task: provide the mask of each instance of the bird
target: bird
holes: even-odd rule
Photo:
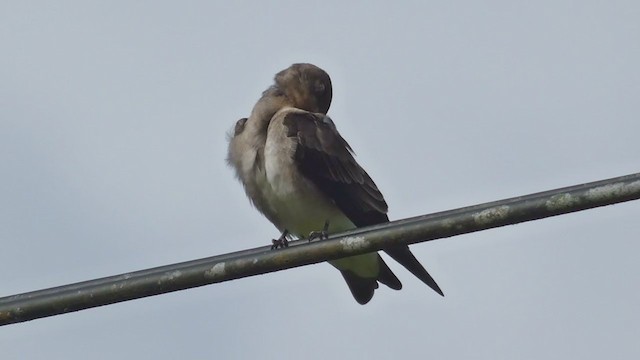
[[[320,67],[307,63],[296,63],[275,74],[273,84],[264,91],[248,117],[238,120],[229,136],[227,163],[233,168],[250,201],[282,234],[272,248],[287,246],[287,236],[292,235],[299,238],[324,238],[329,234],[388,222],[388,206],[382,194],[370,176],[356,161],[351,147],[338,131],[333,121],[327,114],[332,101],[333,91],[330,76]],[[340,271],[352,295],[359,304],[369,303],[380,283],[399,291],[403,285],[377,251],[330,261],[328,262]],[[406,245],[393,245],[382,250],[402,265],[437,293],[444,296],[439,286]]]

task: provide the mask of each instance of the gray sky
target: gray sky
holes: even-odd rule
[[[246,116],[275,73],[295,62],[312,62],[332,75],[335,97],[329,113],[385,195],[395,219],[638,172],[640,149],[640,3],[636,1],[551,1],[531,2],[417,2],[391,6],[381,2],[324,2],[311,6],[294,1],[272,4],[253,2],[39,2],[3,1],[0,5],[0,244],[0,296],[8,295],[264,245],[278,233],[249,203],[225,162],[227,132],[238,118]],[[384,358],[419,355],[441,359],[495,359],[638,358],[640,354],[640,272],[638,268],[640,202],[634,202],[412,246],[447,295],[441,298],[397,264],[388,262],[405,286],[398,292],[382,287],[366,307],[356,304],[338,272],[325,263],[0,328],[2,359],[189,359],[258,357],[268,359]]]

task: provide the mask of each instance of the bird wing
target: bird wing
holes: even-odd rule
[[[327,115],[298,111],[287,113],[282,120],[287,132],[287,136],[297,140],[297,145],[293,156],[299,170],[306,178],[310,180],[327,196],[332,199],[344,214],[358,227],[372,225],[389,221],[386,213],[388,208],[383,196],[369,175],[355,160],[352,149],[337,130],[332,120]]]
[[[355,160],[353,151],[345,139],[341,136],[332,120],[327,115],[300,111],[290,111],[285,114],[282,122],[286,129],[288,137],[297,139],[297,145],[293,154],[296,163],[301,173],[310,180],[327,196],[332,199],[341,211],[358,227],[369,226],[389,221],[387,214],[388,207],[381,192],[368,174]],[[435,281],[418,261],[406,245],[399,245],[383,249],[384,251],[442,296],[442,291]],[[392,278],[388,280],[398,286]]]

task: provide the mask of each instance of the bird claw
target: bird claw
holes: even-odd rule
[[[318,231],[314,231],[310,232],[308,238],[308,242],[310,242],[317,239],[321,240],[328,239],[328,235],[329,221],[327,220],[324,225],[322,230]]]
[[[284,248],[288,247],[289,241],[287,240],[288,230],[285,229],[282,233],[280,237],[277,239],[272,239],[271,251],[280,248]]]

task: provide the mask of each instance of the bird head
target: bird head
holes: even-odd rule
[[[322,69],[314,65],[306,63],[300,63],[292,65],[276,74],[275,79],[275,86],[292,102],[295,107],[308,111],[326,114],[329,109],[332,98],[332,87],[329,75]]]

